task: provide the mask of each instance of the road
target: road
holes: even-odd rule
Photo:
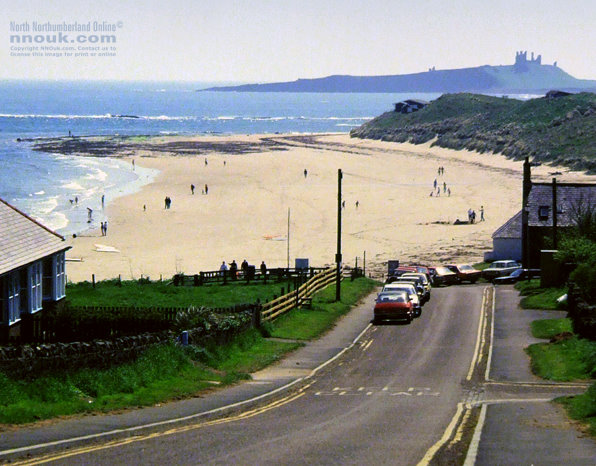
[[[353,348],[336,361],[317,373],[305,386],[269,401],[264,405],[220,419],[202,421],[108,443],[87,446],[80,450],[57,452],[51,455],[56,464],[316,464],[417,464],[442,436],[466,394],[461,382],[466,379],[474,358],[485,286],[461,286],[448,288],[434,289],[431,301],[425,305],[421,316],[409,325],[392,325],[372,326]],[[370,298],[366,305],[372,310],[372,302]]]

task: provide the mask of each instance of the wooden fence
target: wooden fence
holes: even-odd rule
[[[263,305],[261,312],[261,319],[267,321],[272,320],[284,313],[302,304],[310,304],[314,293],[333,283],[335,280],[337,267],[331,267],[315,275],[295,290],[269,302]]]
[[[250,283],[255,281],[266,283],[270,281],[280,282],[286,280],[299,276],[309,275],[311,277],[318,273],[328,269],[311,267],[307,269],[283,268],[276,268],[268,269],[265,274],[251,265],[246,272],[239,269],[235,273],[229,270],[225,271],[202,271],[198,274],[191,275],[179,274],[174,275],[172,283],[176,286],[201,286],[211,284],[220,284],[237,283],[241,282]]]

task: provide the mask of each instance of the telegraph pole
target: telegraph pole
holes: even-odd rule
[[[338,192],[337,215],[337,250],[335,259],[337,268],[336,273],[336,302],[340,301],[341,297],[341,264],[342,260],[341,247],[341,233],[342,193],[342,170],[338,168]]]

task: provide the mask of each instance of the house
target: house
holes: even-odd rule
[[[549,244],[545,238],[553,238],[553,224],[557,230],[558,239],[564,231],[575,226],[578,210],[596,205],[596,184],[590,183],[558,183],[554,179],[552,183],[531,183],[531,187],[526,204],[527,216],[527,241],[528,261],[532,269],[540,266],[540,251],[544,249],[557,249],[552,239]],[[552,206],[556,205],[556,212]]]
[[[65,253],[70,247],[65,243],[65,238],[52,231],[0,198],[0,342],[15,341],[30,341],[36,337],[35,333],[39,331],[39,320],[44,312],[63,304],[65,296],[66,277],[65,262]]]
[[[423,108],[429,104],[429,102],[423,100],[411,99],[395,103],[395,112],[406,114],[407,113],[411,113],[419,110]]]
[[[493,244],[493,250],[484,254],[484,261],[490,261],[512,259],[520,262],[522,258],[522,245],[521,241],[522,235],[522,212],[521,210],[495,231],[492,236]]]
[[[550,249],[556,249],[557,243],[556,239],[561,237],[562,232],[575,226],[578,210],[596,206],[596,184],[591,183],[557,183],[555,178],[551,183],[532,183],[529,158],[525,158],[522,191],[522,209],[493,233],[493,250],[485,254],[485,260],[495,260],[506,259],[521,260],[525,268],[541,268],[541,250]],[[557,209],[552,209],[555,204]],[[556,238],[554,234],[556,228]]]

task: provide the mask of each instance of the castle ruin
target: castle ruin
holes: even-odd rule
[[[534,64],[541,65],[542,58],[541,54],[536,57],[534,56],[534,52],[531,52],[531,57],[528,61],[527,55],[528,51],[518,51],[515,58],[514,69],[515,72],[523,72],[528,71],[528,64]]]

